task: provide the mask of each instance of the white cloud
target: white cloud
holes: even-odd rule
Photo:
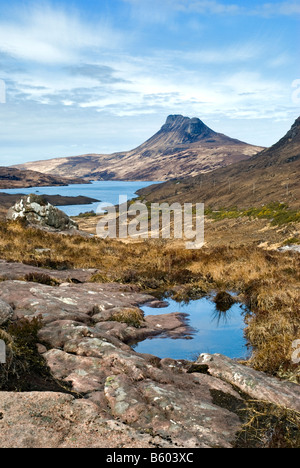
[[[267,63],[271,68],[282,68],[282,67],[290,64],[293,63],[293,58],[288,54],[290,53],[286,53],[284,54],[280,54],[270,59]]]
[[[221,65],[225,64],[228,65],[243,62],[248,62],[251,60],[260,58],[267,47],[260,42],[252,42],[241,44],[238,43],[224,47],[221,46],[213,48],[205,48],[186,52],[178,51],[170,51],[166,53],[175,59],[179,59],[184,62],[192,62],[199,65],[203,64],[208,65]]]
[[[216,15],[243,15],[272,16],[280,15],[287,16],[300,14],[300,7],[299,2],[294,1],[288,2],[274,2],[262,3],[256,7],[252,7],[246,6],[243,2],[235,3],[229,3],[225,1],[211,0],[164,0],[163,2],[159,0],[122,0],[132,5],[135,14],[141,19],[152,22],[156,21],[161,22],[167,17],[168,13],[178,11],[184,13],[192,13]],[[151,10],[151,15],[148,14]]]
[[[299,2],[291,1],[293,2],[274,2],[262,4],[261,6],[253,10],[253,14],[265,16],[276,16],[274,15],[290,16],[300,14],[300,6]]]
[[[129,116],[158,112],[173,113],[185,113],[190,112],[196,115],[210,115],[220,112],[238,116],[239,108],[251,108],[248,114],[259,116],[262,112],[262,107],[272,108],[276,102],[286,100],[284,84],[274,78],[267,79],[259,73],[245,70],[238,72],[235,66],[231,71],[230,62],[228,67],[219,70],[232,47],[220,51],[212,49],[208,51],[191,53],[184,59],[191,63],[182,63],[183,58],[179,52],[163,52],[141,57],[113,53],[99,64],[82,64],[78,67],[60,67],[54,70],[41,71],[33,77],[19,76],[15,87],[16,99],[20,95],[21,100],[35,101],[45,105],[54,105],[59,103],[65,107],[70,107],[108,112],[112,115]],[[243,61],[262,52],[247,44],[230,52],[232,61]],[[118,79],[107,79],[111,76],[117,75]],[[104,72],[104,80],[98,78]],[[241,116],[246,117],[244,109]],[[201,68],[201,63],[208,65]],[[233,113],[232,105],[236,106]]]
[[[214,14],[235,14],[243,12],[244,8],[241,6],[236,4],[232,4],[222,3],[217,1],[211,0],[194,0],[190,2],[186,0],[177,0],[177,8],[182,11],[187,11],[185,12],[193,11],[202,14],[207,14],[205,13]]]
[[[57,139],[57,127],[63,125],[60,138],[65,146],[64,140],[74,142],[74,128],[79,129],[87,151],[100,150],[91,145],[90,141],[106,140],[109,147],[108,135],[112,138],[117,135],[112,144],[116,145],[119,138],[118,132],[113,133],[111,122],[117,122],[124,117],[125,127],[142,126],[141,121],[152,122],[153,130],[157,129],[157,120],[171,113],[180,113],[201,118],[208,121],[219,116],[224,120],[239,120],[287,118],[292,111],[290,84],[282,73],[275,74],[271,67],[284,68],[289,62],[293,64],[293,53],[278,39],[265,33],[263,37],[254,36],[244,41],[235,36],[219,44],[218,33],[214,41],[205,40],[193,41],[185,33],[186,41],[180,49],[181,39],[176,41],[177,30],[172,31],[172,43],[167,40],[157,45],[157,37],[153,38],[155,46],[144,43],[144,28],[138,28],[136,19],[131,18],[128,24],[112,28],[106,20],[85,19],[84,11],[79,15],[69,7],[65,10],[44,5],[17,12],[9,19],[0,17],[0,56],[7,72],[1,72],[0,79],[6,79],[8,103],[5,109],[0,107],[3,134],[12,141],[17,126],[29,146],[32,139],[47,137],[50,145]],[[217,14],[262,14],[270,16],[271,7],[261,5],[258,9],[235,8],[234,0],[230,2],[190,0],[125,0],[130,2],[144,21],[165,22],[168,27],[177,16],[182,18],[184,6],[190,18],[197,20],[196,29],[202,19],[194,12]],[[297,12],[293,5],[280,1],[274,11],[289,14]],[[162,32],[161,38],[168,38],[166,29],[160,28]],[[134,31],[130,37],[125,37],[125,29]],[[101,139],[95,122],[101,122]],[[7,114],[10,105],[12,110],[9,124]],[[29,119],[27,109],[33,109]],[[189,26],[185,26],[184,32],[190,31]],[[144,137],[139,136],[137,143],[142,141]],[[23,115],[17,114],[21,108]],[[120,142],[120,150],[125,149]],[[41,118],[43,125],[38,125]],[[111,146],[111,151],[118,149]],[[135,145],[130,143],[128,149]]]
[[[117,46],[121,41],[121,35],[112,29],[105,21],[93,24],[84,21],[74,12],[61,9],[55,9],[45,4],[32,6],[29,8],[18,9],[13,20],[0,19],[0,51],[23,60],[47,64],[68,63],[73,63],[80,54],[92,48],[97,49],[111,49]]]

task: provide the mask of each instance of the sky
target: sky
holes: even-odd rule
[[[9,165],[36,160],[92,153],[111,153],[135,148],[159,130],[169,114],[180,114],[191,117],[198,117],[214,130],[256,145],[270,146],[282,137],[300,114],[300,70],[299,49],[300,1],[228,0],[83,0],[41,1],[0,0],[0,165]]]

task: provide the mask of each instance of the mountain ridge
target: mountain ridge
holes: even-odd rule
[[[298,117],[287,134],[271,147],[262,151],[250,158],[211,172],[193,177],[181,178],[158,185],[153,185],[137,192],[151,202],[188,202],[197,203],[204,202],[206,206],[215,209],[236,207],[241,208],[247,208],[272,203],[285,203],[294,208],[300,209],[300,117]]]
[[[262,147],[251,145],[216,132],[208,127],[198,118],[191,118],[176,114],[168,116],[165,123],[158,132],[136,148],[130,151],[115,153],[110,155],[90,154],[61,158],[44,161],[38,161],[15,166],[20,169],[30,169],[53,175],[81,177],[91,180],[168,180],[183,175],[188,176],[210,171],[216,168],[226,166],[241,160],[247,159],[263,149]]]

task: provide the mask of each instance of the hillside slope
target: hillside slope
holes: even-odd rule
[[[116,153],[111,155],[88,155],[28,163],[17,166],[17,168],[34,170],[49,174],[62,176],[83,177],[92,180],[167,180],[180,176],[192,176],[226,166],[241,160],[247,159],[263,149],[215,132],[208,127],[198,118],[191,119],[180,115],[171,115],[159,131],[143,144],[129,152]]]
[[[274,202],[282,202],[296,208],[300,208],[300,116],[295,122],[288,133],[277,143],[270,148],[259,153],[246,161],[242,161],[225,168],[192,178],[183,178],[167,182],[158,186],[150,186],[138,192],[150,201],[157,201],[204,202],[208,206],[215,209],[233,207],[246,208]]]
[[[0,189],[22,188],[40,186],[64,186],[77,183],[78,184],[83,183],[83,181],[77,178],[72,178],[72,179],[64,177],[45,174],[38,172],[30,170],[20,170],[16,168],[4,167],[0,167]]]

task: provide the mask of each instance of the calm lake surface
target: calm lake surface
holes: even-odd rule
[[[2,192],[10,194],[15,194],[19,193],[28,194],[34,193],[38,195],[58,195],[75,197],[82,195],[102,201],[101,205],[104,207],[106,203],[118,204],[119,200],[119,195],[127,195],[128,199],[132,199],[136,197],[136,191],[140,189],[156,183],[152,181],[148,182],[139,181],[135,182],[113,181],[96,181],[91,184],[77,184],[59,187],[37,187],[0,190]],[[98,212],[99,202],[86,205],[80,205],[60,206],[58,208],[70,216],[76,216],[81,213],[92,211]]]
[[[157,337],[143,341],[134,346],[135,351],[142,353],[146,353],[155,355],[161,358],[183,359],[194,360],[197,354],[204,353],[218,353],[223,354],[231,358],[246,358],[249,354],[247,349],[243,331],[245,327],[244,316],[246,312],[245,308],[236,303],[232,308],[226,312],[217,312],[215,303],[208,298],[201,298],[203,299],[192,301],[188,304],[178,303],[173,300],[167,299],[169,306],[161,309],[155,309],[148,307],[140,307],[146,315],[158,315],[166,313],[179,312],[187,314],[188,324],[195,329],[195,333],[191,339],[179,339],[163,338]]]

